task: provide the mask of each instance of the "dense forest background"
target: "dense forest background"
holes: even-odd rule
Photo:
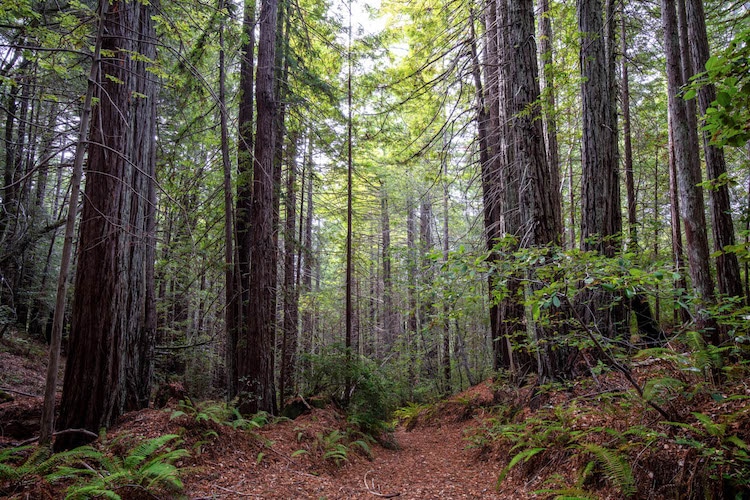
[[[193,399],[234,399],[242,414],[277,413],[296,396],[327,394],[371,425],[408,401],[424,402],[461,390],[493,375],[514,384],[546,384],[599,373],[605,366],[627,372],[626,362],[637,349],[669,347],[702,355],[701,378],[718,384],[727,374],[721,368],[747,358],[750,220],[750,78],[750,11],[744,1],[686,0],[651,2],[592,0],[384,1],[378,5],[302,0],[145,2],[56,2],[13,0],[0,6],[0,120],[2,180],[0,223],[0,337],[21,329],[51,344],[47,400],[54,402],[59,349],[67,354],[58,429],[107,427],[124,411],[147,407],[156,387],[179,380]],[[63,449],[91,438],[70,433],[56,439]],[[667,418],[670,412],[658,398],[648,403]],[[55,428],[47,410],[47,440]]]

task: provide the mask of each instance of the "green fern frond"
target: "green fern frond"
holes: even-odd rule
[[[707,433],[711,436],[720,438],[723,437],[726,431],[726,425],[724,424],[716,423],[708,416],[699,412],[692,412],[692,414],[702,425],[705,429]]]
[[[124,460],[124,466],[129,469],[132,469],[136,467],[152,454],[172,440],[176,439],[180,436],[173,434],[167,434],[143,442],[133,449]]]
[[[75,485],[69,488],[65,500],[87,500],[91,498],[98,498],[103,497],[112,500],[121,500],[121,496],[111,490],[98,485],[91,485],[75,486]]]
[[[179,459],[190,456],[190,453],[186,450],[181,448],[179,449],[175,449],[159,455],[151,459],[148,463],[144,465],[144,468],[147,468],[155,464],[161,463],[170,464]]]
[[[596,461],[590,460],[586,465],[580,474],[577,483],[577,487],[581,488],[583,485],[593,472],[596,465]]]
[[[144,479],[148,480],[147,487],[150,490],[156,487],[166,487],[172,490],[178,491],[183,488],[183,484],[180,479],[178,470],[174,465],[166,463],[161,462],[151,464],[138,472],[142,475]]]
[[[18,468],[11,466],[6,464],[0,463],[0,481],[17,481],[23,474],[19,472]]]
[[[546,448],[537,447],[539,448],[528,448],[515,455],[510,461],[508,465],[502,470],[497,480],[496,487],[499,488],[501,484],[507,476],[511,469],[519,463],[523,462],[524,463],[534,456],[546,450]]]
[[[171,412],[170,419],[171,420],[187,415],[184,411],[180,410],[175,410]]]
[[[325,452],[323,456],[324,460],[333,460],[337,465],[343,462],[348,462],[348,451],[346,447],[341,444],[337,444],[331,449]]]
[[[545,489],[534,491],[534,494],[539,495],[544,495],[545,497],[553,495],[555,500],[597,500],[599,497],[582,489],[576,488],[562,488],[560,489]]]
[[[371,449],[367,443],[363,440],[357,440],[352,442],[350,446],[356,446],[360,448],[371,461],[373,459],[373,455]]]
[[[612,450],[593,443],[583,443],[578,446],[584,451],[592,455],[597,462],[601,465],[605,474],[614,484],[624,496],[628,497],[636,493],[635,481],[633,475],[632,470],[627,460],[621,455]]]
[[[0,464],[11,459],[19,460],[19,457],[12,457],[18,454],[31,448],[31,445],[17,447],[13,448],[9,448],[4,450],[0,450]]]
[[[725,442],[733,445],[738,448],[746,451],[750,451],[750,448],[747,443],[736,435],[732,435],[724,439]]]
[[[100,462],[103,457],[103,453],[88,445],[53,454],[43,461],[37,464],[34,469],[37,474],[42,475],[46,475],[51,473],[60,466],[64,465],[68,465],[76,461],[83,460],[90,460]]]

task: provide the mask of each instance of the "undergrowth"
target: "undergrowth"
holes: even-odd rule
[[[292,457],[303,455],[310,455],[325,462],[340,466],[350,461],[350,453],[356,452],[372,461],[373,457],[370,445],[375,440],[368,435],[349,429],[343,432],[335,429],[327,433],[321,432],[316,433],[313,439],[309,439],[303,429],[297,428],[297,441],[306,445],[291,454]]]
[[[178,447],[181,442],[177,435],[170,434],[137,443],[120,456],[112,451],[121,444],[116,440],[106,445],[81,447],[52,455],[47,447],[18,447],[0,451],[0,495],[10,495],[23,492],[40,480],[52,485],[67,484],[65,499],[107,498],[117,500],[127,490],[131,497],[179,497],[183,489],[179,468],[174,462],[189,455],[188,450]]]
[[[693,348],[684,352],[679,349],[648,349],[635,357],[640,379],[645,381],[642,395],[622,388],[569,397],[561,403],[559,397],[567,393],[553,386],[546,389],[558,395],[555,404],[548,404],[536,411],[513,412],[507,404],[494,407],[491,415],[465,435],[471,448],[507,456],[497,478],[498,489],[511,477],[523,477],[536,489],[534,493],[557,498],[595,498],[602,490],[626,499],[651,494],[693,499],[706,498],[742,498],[750,488],[750,434],[747,430],[750,416],[742,361],[725,366],[726,353],[706,346],[698,335],[686,335],[686,344]],[[666,421],[648,405],[648,401],[656,401],[676,417],[673,421]],[[719,366],[724,374],[720,385],[711,378]],[[407,421],[419,413],[416,407],[405,411]],[[604,372],[602,381],[609,375],[613,381],[617,376]]]

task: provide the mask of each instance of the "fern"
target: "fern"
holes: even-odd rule
[[[496,484],[498,489],[511,470],[511,469],[519,463],[523,462],[524,463],[534,456],[546,450],[546,448],[527,448],[522,451],[514,456],[510,461],[508,465],[502,470],[499,476]]]
[[[97,497],[101,496],[113,499],[120,499],[115,490],[125,487],[141,488],[149,492],[157,492],[161,490],[180,491],[184,488],[179,476],[179,470],[172,462],[189,455],[189,451],[182,449],[167,450],[162,453],[157,452],[176,439],[178,435],[164,435],[141,443],[134,447],[125,458],[112,457],[92,449],[84,450],[91,454],[89,458],[96,458],[101,470],[95,470],[81,461],[83,468],[65,467],[60,468],[50,476],[51,480],[76,477],[80,480],[68,488],[66,498],[75,499]]]
[[[635,480],[630,466],[627,460],[612,450],[593,443],[584,443],[577,446],[582,450],[592,455],[597,462],[601,465],[605,474],[614,484],[624,496],[628,497],[636,493]]]
[[[350,447],[356,446],[360,448],[369,459],[371,460],[373,459],[373,455],[371,449],[367,443],[363,440],[359,440],[353,441],[350,445]]]
[[[547,496],[554,495],[554,500],[597,500],[599,497],[584,490],[577,488],[562,488],[560,489],[544,489],[535,491],[534,494]]]

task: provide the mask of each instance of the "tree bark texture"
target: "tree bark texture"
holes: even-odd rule
[[[554,228],[555,234],[559,234],[561,239],[563,232],[562,213],[561,180],[557,133],[556,106],[556,95],[554,79],[553,36],[549,0],[539,0],[538,4],[539,16],[538,24],[539,28],[539,40],[538,49],[542,65],[539,77],[543,101],[543,121],[545,142],[552,200],[552,208],[554,212]],[[556,243],[561,245],[562,241]]]
[[[251,300],[246,320],[248,329],[238,340],[238,367],[240,410],[245,414],[252,414],[262,410],[273,414],[275,393],[274,382],[274,359],[273,352],[275,331],[276,277],[277,251],[274,241],[274,135],[277,106],[274,94],[274,71],[278,0],[266,0],[261,3],[260,20],[260,37],[258,47],[258,64],[256,80],[257,121],[254,151],[252,204],[251,208],[250,291]]]
[[[613,256],[617,245],[612,239],[620,234],[622,227],[618,225],[620,206],[618,170],[612,131],[613,126],[608,72],[608,59],[605,52],[603,17],[601,0],[578,0],[578,20],[581,37],[580,63],[582,74],[581,94],[582,100],[582,188],[581,245],[585,250],[596,250],[609,257]]]
[[[581,249],[586,250],[595,250],[605,257],[613,257],[619,248],[618,240],[622,230],[622,217],[620,211],[620,194],[616,136],[616,115],[613,80],[614,62],[611,17],[606,28],[603,22],[602,3],[598,0],[578,0],[577,13],[581,42],[580,50],[582,113],[582,140]],[[614,302],[613,295],[600,289],[590,289],[581,293],[578,303],[582,319],[604,335],[612,338],[624,316],[622,304]],[[607,14],[612,10],[611,3],[607,3]]]
[[[513,164],[508,166],[514,170],[517,179],[517,204],[519,212],[519,226],[516,233],[522,248],[560,244],[561,232],[559,198],[554,194],[557,187],[551,184],[552,177],[545,150],[544,135],[541,118],[542,112],[538,104],[540,95],[538,80],[537,50],[533,35],[534,27],[533,0],[506,1],[501,0],[508,19],[505,25],[507,45],[514,55],[514,63],[503,66],[504,80],[508,81],[509,91],[505,104],[509,125],[506,130],[508,137],[507,142],[512,152]],[[554,361],[564,353],[563,349],[552,349],[552,339],[548,338],[544,330],[527,317],[525,322],[536,347],[537,357],[537,372],[541,380],[548,380],[557,376],[563,363]],[[523,308],[519,303],[518,312],[523,315]]]
[[[710,131],[703,131],[702,135],[706,166],[706,175],[712,185],[709,191],[709,205],[712,221],[712,228],[714,251],[718,253],[716,264],[717,279],[719,293],[730,296],[743,296],[739,262],[735,253],[723,250],[728,246],[732,246],[736,243],[728,185],[723,180],[727,172],[723,149],[710,145]],[[705,14],[702,0],[685,0],[688,32],[694,72],[703,71],[710,54],[705,21]],[[716,91],[713,84],[705,84],[698,91],[698,111],[702,117],[716,97]]]
[[[494,156],[499,154],[499,125],[497,90],[498,86],[497,35],[496,7],[494,0],[490,0],[483,16],[487,49],[483,67],[478,55],[474,15],[470,18],[472,70],[476,90],[477,122],[480,167],[482,183],[484,225],[486,239],[491,261],[498,259],[493,249],[501,234],[501,214],[499,177],[496,173],[499,163],[493,160]],[[512,355],[507,341],[501,332],[501,306],[494,300],[492,291],[498,278],[491,273],[488,277],[490,325],[490,336],[493,348],[493,369],[506,368],[510,369],[512,364]],[[482,81],[482,69],[484,69],[485,82]]]
[[[284,256],[284,303],[282,359],[280,382],[280,393],[282,406],[287,398],[294,395],[296,389],[295,378],[296,370],[298,326],[298,290],[295,284],[295,259],[297,255],[298,243],[295,237],[296,225],[296,190],[297,178],[294,154],[290,154],[287,175],[285,205],[286,216],[285,221]]]
[[[255,66],[254,58],[255,46],[255,0],[246,0],[244,4],[240,69],[238,122],[237,192],[235,216],[236,248],[234,270],[235,275],[236,299],[240,303],[234,307],[235,329],[228,330],[227,347],[228,395],[230,399],[235,397],[239,388],[238,361],[238,342],[240,337],[248,337],[248,323],[245,316],[249,308],[250,297],[249,293],[250,283],[251,224],[254,138],[253,133],[253,123],[255,100],[254,76]]]
[[[154,30],[151,5],[114,1],[104,18],[105,28],[102,44],[103,56],[97,94],[99,106],[92,120],[86,177],[85,198],[81,223],[68,361],[66,368],[59,426],[66,428],[81,428],[96,432],[102,427],[108,427],[124,410],[146,407],[150,393],[151,354],[153,338],[146,326],[147,259],[154,254],[147,247],[153,243],[148,231],[154,207],[149,207],[155,164],[156,87],[147,70],[150,61],[155,60]],[[81,434],[69,434],[60,437],[56,447],[67,448],[81,443]]]
[[[680,43],[675,3],[670,0],[662,0],[662,20],[664,31],[667,68],[668,98],[677,185],[679,196],[679,207],[680,215],[685,232],[689,269],[693,288],[698,298],[704,305],[713,301],[713,282],[710,272],[703,193],[700,186],[701,176],[697,143],[691,142],[690,125],[687,103],[681,98],[680,91],[683,82],[683,61],[681,57]],[[701,312],[702,305],[699,305],[698,318],[699,326],[705,326],[704,316]],[[719,340],[713,337],[712,341]]]

